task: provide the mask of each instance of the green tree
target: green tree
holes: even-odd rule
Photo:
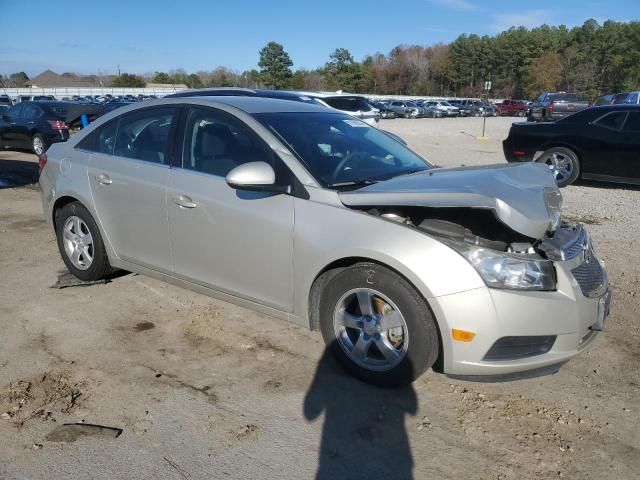
[[[158,72],[156,71],[152,81],[155,83],[164,84],[168,84],[172,83],[171,79],[167,73],[165,72]]]
[[[292,75],[291,67],[293,63],[288,54],[284,49],[282,45],[276,42],[271,41],[259,52],[260,56],[259,65],[261,69],[260,73],[263,80],[268,86],[275,89],[282,88],[287,86]]]
[[[17,88],[25,87],[26,83],[29,79],[26,73],[21,71],[21,72],[14,73],[9,76],[9,86]]]
[[[140,88],[145,87],[146,84],[143,78],[133,74],[124,73],[114,79],[112,83],[112,87],[127,87]]]

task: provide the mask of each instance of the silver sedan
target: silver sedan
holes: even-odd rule
[[[560,364],[586,347],[603,327],[611,299],[605,271],[583,226],[562,222],[561,197],[554,180],[544,167],[532,164],[446,169],[435,168],[398,141],[353,117],[313,105],[278,99],[216,96],[153,100],[110,112],[63,144],[55,144],[40,159],[43,208],[67,268],[81,280],[97,280],[117,268],[144,274],[320,331],[344,368],[365,381],[386,386],[411,382],[430,367],[456,375],[497,375]]]

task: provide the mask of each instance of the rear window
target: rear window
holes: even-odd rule
[[[612,104],[621,104],[625,103],[626,100],[629,95],[628,93],[619,93],[614,96]]]
[[[60,105],[58,106],[49,106],[49,110],[50,110],[57,115],[62,116],[66,116],[68,107],[65,105]]]
[[[620,130],[625,121],[628,112],[612,112],[602,117],[595,122],[596,125],[606,128],[614,130]]]
[[[550,94],[548,98],[551,101],[565,101],[569,102],[574,101],[579,101],[579,98],[577,94],[573,93],[558,93],[556,94]]]
[[[359,97],[332,97],[323,99],[328,105],[334,108],[339,110],[352,112],[363,111],[370,111],[371,107],[363,98]]]

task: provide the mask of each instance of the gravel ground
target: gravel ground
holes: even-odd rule
[[[640,478],[640,331],[638,325],[640,271],[639,250],[640,190],[590,183],[564,189],[565,216],[588,223],[615,288],[613,309],[604,333],[586,351],[563,366],[556,375],[502,383],[471,383],[428,372],[410,387],[402,390],[379,390],[350,379],[326,357],[319,334],[141,276],[124,274],[107,284],[61,289],[50,289],[64,270],[53,237],[43,222],[38,188],[32,184],[36,169],[33,155],[0,151],[0,182],[22,185],[15,188],[0,188],[0,435],[0,479],[193,479],[228,478],[309,479],[375,478],[456,479]],[[404,137],[411,147],[436,163],[448,166],[504,162],[500,145],[512,120],[505,118],[487,118],[487,141],[478,141],[482,119],[383,120],[383,127]],[[59,426],[78,422],[113,427],[119,430]]]

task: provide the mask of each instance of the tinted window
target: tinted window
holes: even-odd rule
[[[114,150],[116,134],[117,132],[118,121],[117,119],[99,127],[79,142],[76,148],[112,155]]]
[[[68,108],[67,105],[64,105],[60,104],[62,105],[49,105],[48,107],[55,115],[60,116],[65,116]]]
[[[553,101],[565,101],[570,102],[579,100],[577,95],[574,93],[565,93],[561,94],[551,94],[548,96],[548,100]]]
[[[622,126],[624,122],[628,112],[612,112],[602,117],[595,122],[596,125],[606,128],[615,130],[619,130]]]
[[[29,105],[25,105],[22,115],[23,118],[37,118],[41,116],[43,112],[42,109],[37,106],[32,104],[27,104]]]
[[[626,103],[633,104],[638,104],[639,96],[639,94],[637,93],[632,93],[634,94],[630,94],[628,98],[626,99]]]
[[[15,118],[20,117],[23,107],[22,103],[14,106],[8,110],[7,115],[8,115]]]
[[[168,141],[168,137],[175,110],[174,108],[159,108],[123,114],[120,119],[115,146],[114,155],[162,164],[166,163],[166,152]]]
[[[193,108],[188,118],[184,145],[183,162],[183,168],[219,176],[226,176],[232,169],[241,164],[250,162],[263,161],[273,164],[273,154],[270,148],[248,127],[238,119],[224,112],[217,110],[202,108]]]
[[[625,103],[629,94],[627,93],[619,93],[621,94],[616,94],[613,98],[613,104],[620,104]]]
[[[640,112],[630,112],[624,125],[623,131],[628,132],[640,132]]]

